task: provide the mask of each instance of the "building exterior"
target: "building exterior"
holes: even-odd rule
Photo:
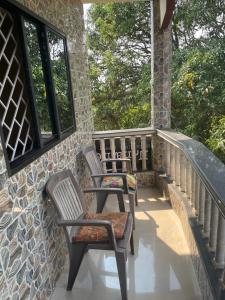
[[[60,1],[28,1],[17,1],[31,12],[41,17],[64,33],[67,39],[72,87],[72,97],[75,109],[76,130],[66,138],[24,167],[20,168],[13,176],[7,168],[6,157],[3,152],[2,145],[5,141],[1,141],[0,160],[0,280],[1,299],[28,299],[47,299],[51,294],[55,281],[63,266],[65,257],[64,236],[56,224],[56,217],[53,209],[43,193],[45,184],[51,174],[66,168],[71,168],[82,186],[86,186],[89,179],[86,169],[79,155],[81,146],[90,144],[92,140],[93,122],[91,112],[89,81],[87,75],[87,59],[85,43],[83,15],[83,5],[78,0]],[[10,14],[11,8],[7,6],[8,10],[0,7],[0,23],[3,24],[4,20]],[[1,38],[4,32],[1,26]]]
[[[225,226],[223,204],[223,187],[213,181],[218,171],[225,177],[224,167],[197,143],[187,137],[164,130],[170,129],[171,89],[171,61],[172,53],[170,24],[175,1],[171,0],[151,0],[152,10],[151,30],[152,58],[151,68],[152,72],[151,119],[151,128],[122,132],[113,132],[101,134],[95,133],[91,111],[90,86],[88,75],[87,49],[85,43],[85,33],[83,15],[83,4],[78,0],[2,0],[0,4],[0,120],[1,124],[0,163],[0,299],[50,299],[57,278],[64,265],[66,254],[65,242],[63,233],[57,225],[55,212],[44,191],[45,184],[51,175],[66,168],[70,168],[82,187],[90,185],[90,177],[81,153],[81,148],[93,143],[93,139],[102,140],[100,147],[104,148],[104,138],[112,139],[111,147],[115,149],[114,138],[121,138],[121,152],[124,156],[126,135],[131,139],[131,160],[135,163],[135,138],[141,136],[142,168],[146,171],[146,137],[151,138],[153,170],[158,173],[164,172],[174,185],[168,189],[168,182],[163,183],[159,175],[157,181],[170,198],[175,209],[180,216],[192,253],[201,287],[206,299],[211,299],[212,296],[201,258],[188,222],[194,216],[185,214],[185,205],[180,205],[180,199],[185,195],[182,203],[188,202],[194,208],[196,221],[207,238],[215,254],[214,262],[223,270],[225,263]],[[211,173],[205,169],[205,156],[210,157],[211,165]],[[39,72],[31,67],[32,58],[37,65]],[[42,85],[37,85],[36,76],[42,79]],[[220,272],[219,284],[225,281]],[[142,181],[154,182],[142,176]],[[45,118],[39,117],[41,109]],[[57,67],[60,62],[60,73]],[[177,190],[185,193],[180,195]]]

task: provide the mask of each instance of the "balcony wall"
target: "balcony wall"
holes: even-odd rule
[[[91,114],[91,103],[89,97],[89,83],[87,77],[87,59],[84,41],[83,7],[79,1],[73,0],[62,1],[42,0],[21,0],[19,2],[61,30],[67,35],[72,81],[73,96],[76,113],[77,132],[72,135],[13,176],[8,176],[2,149],[0,143],[0,295],[0,299],[48,299],[53,289],[55,281],[63,266],[65,254],[64,245],[64,236],[55,223],[56,217],[50,205],[43,196],[44,186],[50,175],[65,168],[71,168],[82,186],[88,185],[89,179],[86,168],[79,156],[81,144],[86,145],[91,143],[93,124]]]
[[[164,131],[158,130],[157,135],[163,146],[163,152],[162,167],[164,175],[159,177],[160,186],[163,188],[164,192],[171,201],[172,205],[181,219],[183,228],[191,251],[198,279],[205,299],[224,299],[225,295],[224,285],[225,281],[224,273],[225,263],[225,188],[224,184],[225,180],[225,166],[217,157],[202,144],[182,134],[172,131]]]

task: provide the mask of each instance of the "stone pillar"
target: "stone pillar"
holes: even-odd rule
[[[151,0],[151,71],[151,127],[157,129],[171,128],[171,69],[172,47],[171,24],[164,30],[160,30],[160,1]],[[163,164],[163,156],[166,155],[165,143],[156,136],[152,140],[153,169],[158,172],[162,173],[165,172],[165,167]]]
[[[151,6],[152,10],[151,33],[152,38],[151,43],[152,56],[151,61],[151,74],[152,78],[151,83],[151,126],[158,129],[161,128],[171,128],[171,69],[172,47],[171,24],[164,30],[160,30],[160,12],[159,1],[151,0],[152,4]]]

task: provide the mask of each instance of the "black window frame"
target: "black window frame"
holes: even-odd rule
[[[24,70],[27,87],[29,94],[28,100],[31,112],[33,129],[35,137],[34,142],[34,146],[32,150],[14,161],[9,162],[7,151],[5,146],[5,142],[2,126],[0,126],[0,134],[2,142],[3,153],[4,153],[8,175],[11,176],[19,171],[46,152],[68,137],[76,131],[75,112],[72,89],[70,67],[66,36],[63,32],[22,5],[14,2],[13,0],[1,0],[0,7],[1,7],[14,15],[18,26],[19,38],[22,48],[22,65]],[[35,98],[31,68],[28,55],[28,48],[25,33],[24,21],[27,21],[35,25],[38,35],[38,41],[40,49],[44,80],[46,89],[49,112],[52,123],[52,138],[45,142],[42,139]],[[57,35],[63,40],[68,84],[68,99],[71,105],[72,121],[72,126],[61,132],[60,122],[56,100],[50,57],[48,44],[47,31],[51,31]]]

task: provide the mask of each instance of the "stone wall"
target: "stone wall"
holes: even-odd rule
[[[89,179],[88,172],[80,155],[81,146],[91,143],[93,127],[93,120],[91,114],[91,104],[89,94],[89,84],[87,74],[87,58],[84,37],[83,8],[81,3],[76,0],[20,0],[19,2],[57,27],[66,34],[68,42],[69,57],[71,69],[72,84],[77,128],[76,132],[19,172],[11,177],[8,176],[1,146],[0,143],[0,286],[1,300],[8,299],[18,300],[27,299],[48,299],[52,292],[57,277],[63,268],[66,251],[63,232],[56,225],[56,216],[51,204],[43,193],[44,186],[50,176],[54,173],[65,168],[70,168],[82,186],[88,185]]]

